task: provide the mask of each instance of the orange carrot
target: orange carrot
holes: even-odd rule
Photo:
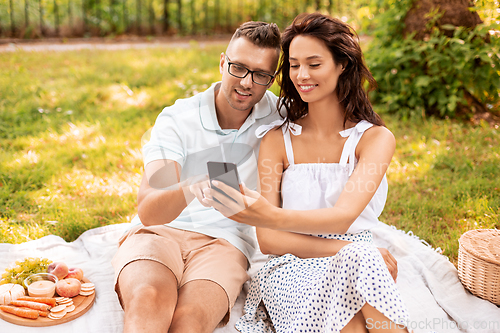
[[[49,315],[50,311],[34,310],[36,311],[38,311],[39,315],[39,316],[46,317]],[[24,307],[18,307],[16,308],[28,310],[33,310],[33,309],[28,308]]]
[[[48,316],[50,312],[48,311],[44,311],[38,310],[40,316],[44,317],[48,317]]]
[[[13,306],[0,305],[0,308],[2,311],[10,313],[20,317],[31,319],[37,319],[39,316],[39,312],[36,310],[30,309],[26,309]]]
[[[36,310],[47,311],[51,308],[50,306],[46,304],[29,301],[20,301],[14,300],[16,301],[11,301],[11,304],[17,306],[21,307],[25,307]]]
[[[56,299],[54,298],[37,297],[23,296],[21,297],[19,297],[15,300],[22,301],[31,301],[39,303],[43,303],[49,305],[53,307],[56,305]]]

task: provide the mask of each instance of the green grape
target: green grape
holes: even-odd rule
[[[43,272],[47,272],[47,267],[52,261],[46,258],[35,258],[29,257],[21,261],[16,261],[14,267],[6,268],[2,276],[1,284],[10,283],[16,283],[22,285],[24,281],[29,275]]]

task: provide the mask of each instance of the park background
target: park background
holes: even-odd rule
[[[142,41],[159,47],[122,50],[102,50],[94,49],[58,52],[51,51],[29,52],[18,50],[0,53],[0,242],[19,243],[53,234],[72,242],[85,230],[109,224],[129,222],[136,213],[136,196],[143,170],[140,138],[152,125],[162,108],[205,89],[220,78],[218,68],[219,54],[225,50],[229,34],[244,20],[276,21],[283,30],[299,12],[324,11],[351,24],[359,33],[367,63],[378,82],[378,87],[370,96],[377,110],[397,137],[397,149],[388,173],[389,198],[380,220],[419,237],[457,263],[459,237],[467,230],[500,227],[500,133],[500,6],[497,0],[399,0],[308,1],[226,0],[0,0],[0,44],[18,45],[48,41],[62,44],[89,41],[111,44],[123,41]],[[169,40],[186,42],[178,47],[168,47]],[[279,88],[275,84],[270,90],[278,94]],[[219,38],[222,43],[203,43]]]

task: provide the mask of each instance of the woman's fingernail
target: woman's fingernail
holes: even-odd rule
[[[219,184],[220,183],[216,180],[213,180],[212,183],[213,185],[218,186]]]

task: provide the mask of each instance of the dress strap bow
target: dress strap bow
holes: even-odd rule
[[[258,138],[262,138],[267,132],[276,127],[280,127],[281,126],[285,123],[285,119],[279,119],[274,121],[269,124],[263,125],[260,126],[256,129],[255,134]],[[289,127],[291,133],[296,136],[301,134],[302,128],[300,125],[290,122],[288,124],[288,129]]]
[[[354,169],[356,162],[355,153],[356,147],[363,133],[368,129],[374,125],[368,121],[362,120],[353,127],[339,132],[342,137],[348,137],[344,145],[344,146],[339,164],[343,166],[347,166],[347,162],[349,162],[349,175],[351,175]]]

